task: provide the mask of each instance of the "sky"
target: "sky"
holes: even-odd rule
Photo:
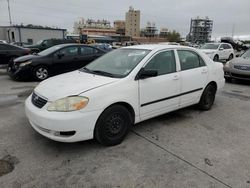
[[[172,30],[177,30],[183,37],[188,34],[190,27],[190,19],[198,16],[202,18],[207,16],[214,21],[213,33],[212,37],[231,36],[234,29],[234,35],[239,36],[250,35],[250,0],[105,0],[107,1],[101,0],[10,0],[11,15],[13,24],[32,24],[58,27],[67,29],[69,32],[73,30],[73,23],[81,18],[106,19],[112,23],[115,20],[125,20],[125,13],[129,8],[131,6],[141,11],[141,28],[145,27],[148,21],[155,23],[157,28],[159,29],[163,27]],[[8,9],[7,4],[7,0],[0,0],[0,25],[9,25]]]

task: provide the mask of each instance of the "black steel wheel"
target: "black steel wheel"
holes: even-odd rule
[[[111,146],[119,144],[122,142],[129,131],[131,127],[132,123],[132,118],[130,112],[124,107],[120,105],[113,105],[105,110],[100,116],[97,122],[95,129],[94,136],[97,141],[101,144],[107,146]]]
[[[202,94],[201,98],[198,104],[199,108],[202,110],[210,110],[214,102],[216,93],[216,87],[214,85],[210,84],[205,88],[205,89]]]

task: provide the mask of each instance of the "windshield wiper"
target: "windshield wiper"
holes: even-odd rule
[[[90,71],[99,75],[102,75],[110,77],[116,77],[114,74],[103,71],[99,70],[92,70]]]
[[[85,67],[84,66],[83,71],[94,74],[106,76],[111,77],[116,77],[114,74],[99,70],[91,70]]]

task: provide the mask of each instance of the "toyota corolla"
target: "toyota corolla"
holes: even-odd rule
[[[141,46],[126,47],[115,50],[99,58],[83,68],[79,70],[50,78],[42,82],[35,88],[33,93],[28,97],[25,104],[26,114],[32,127],[40,134],[53,140],[64,142],[75,142],[94,138],[100,143],[104,145],[115,145],[121,143],[133,125],[140,122],[156,116],[188,106],[195,104],[202,110],[209,110],[213,105],[217,90],[224,86],[224,77],[222,64],[214,62],[208,57],[197,49],[181,46],[151,45],[139,45]]]

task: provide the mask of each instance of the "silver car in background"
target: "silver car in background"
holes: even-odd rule
[[[239,57],[233,59],[226,63],[224,67],[224,76],[226,80],[230,82],[232,79],[249,80],[250,80],[250,50],[248,50]]]

